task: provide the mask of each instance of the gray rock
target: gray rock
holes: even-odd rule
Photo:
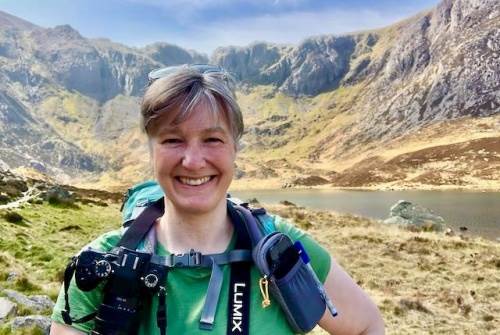
[[[7,279],[7,282],[12,282],[16,280],[19,276],[17,272],[11,271],[13,272],[9,272]]]
[[[0,297],[0,323],[1,323],[5,320],[11,316],[15,315],[17,309],[17,305],[6,298]]]
[[[281,83],[285,80],[289,70],[287,66],[279,67],[280,61],[290,48],[285,46],[281,46],[270,43],[254,43],[246,47],[221,47],[216,49],[212,56],[211,62],[222,66],[229,71],[235,78],[246,82],[267,84],[272,83]]]
[[[54,186],[47,190],[45,198],[49,203],[56,204],[73,204],[75,200],[74,196],[67,190],[59,186]]]
[[[244,177],[246,173],[245,171],[237,168],[236,170],[235,168],[234,178],[236,179],[240,179]]]
[[[29,315],[31,316],[17,317],[12,321],[11,326],[12,331],[20,330],[24,328],[29,328],[35,326],[41,329],[44,333],[48,335],[50,331],[51,320],[49,317],[38,315]]]
[[[383,220],[383,223],[387,224],[404,225],[410,225],[411,223],[410,221],[406,219],[399,216],[393,216]]]
[[[44,311],[48,309],[52,309],[54,307],[54,303],[48,296],[40,295],[27,296],[14,290],[7,289],[3,291],[6,296],[11,299],[15,301],[19,304],[36,311]]]
[[[175,45],[170,44],[161,42],[158,42],[153,44],[145,46],[142,50],[150,57],[156,61],[163,64],[167,66],[182,64],[204,63],[208,63],[208,59],[206,55],[195,52],[197,51],[183,49]]]
[[[415,227],[437,231],[443,230],[444,219],[440,216],[436,215],[430,210],[424,207],[417,205],[405,200],[399,200],[396,204],[391,207],[389,218],[383,221],[384,223],[389,224],[410,225]]]
[[[256,43],[244,48],[229,47],[217,48],[212,57],[212,61],[225,67],[239,79],[256,84],[273,84],[282,91],[293,96],[314,95],[337,87],[349,69],[350,58],[356,47],[355,37],[349,36],[328,36],[310,37],[295,47],[278,45],[270,43]]]

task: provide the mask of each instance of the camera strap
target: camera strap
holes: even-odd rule
[[[75,271],[76,267],[76,258],[74,257],[68,265],[65,270],[64,275],[64,288],[65,308],[61,313],[63,320],[66,324],[70,325],[74,323],[84,323],[89,321],[93,319],[97,315],[97,311],[78,319],[71,318],[70,311],[69,299],[68,294],[69,285]]]
[[[249,329],[250,310],[251,272],[252,262],[237,262],[231,264],[231,270],[228,300],[228,306],[227,335],[249,335]],[[228,202],[228,212],[237,234],[236,249],[243,249],[252,250],[252,244],[250,239],[246,222],[241,216],[239,211]]]

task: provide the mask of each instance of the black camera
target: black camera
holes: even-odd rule
[[[94,329],[91,334],[121,335],[136,334],[139,324],[139,311],[147,297],[160,291],[163,287],[167,271],[165,265],[154,262],[150,253],[142,252],[121,247],[114,252],[106,253],[88,248],[81,253],[76,261],[75,280],[78,288],[86,292],[94,289],[100,284],[105,282],[103,300],[97,312]]]

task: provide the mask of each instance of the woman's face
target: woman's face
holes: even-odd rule
[[[151,135],[154,173],[157,180],[165,192],[168,199],[177,211],[193,214],[199,214],[208,213],[215,209],[226,197],[226,193],[234,175],[234,163],[236,154],[235,145],[229,126],[224,118],[215,116],[204,103],[200,103],[192,112],[188,119],[177,125],[172,124],[172,117],[164,117],[159,119],[156,126]]]

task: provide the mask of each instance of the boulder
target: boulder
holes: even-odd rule
[[[30,328],[34,326],[41,329],[43,333],[48,335],[50,331],[51,320],[49,317],[38,315],[31,315],[29,316],[17,317],[12,321],[11,326],[11,330],[14,332],[22,330],[24,328]]]
[[[2,323],[8,318],[11,316],[15,315],[17,309],[17,305],[6,298],[0,297],[0,323]]]
[[[7,280],[5,281],[10,282],[14,282],[19,276],[19,274],[13,271],[12,271],[8,273]]]
[[[0,193],[0,204],[5,204],[9,202],[11,198],[6,194],[1,192]]]
[[[284,201],[280,201],[280,205],[281,204],[285,206],[293,207],[297,207],[298,206],[294,203],[287,200],[282,200]]]
[[[6,296],[11,299],[15,301],[19,304],[24,306],[32,310],[39,311],[44,311],[49,309],[53,309],[54,303],[48,296],[40,295],[27,296],[14,290],[7,289],[3,291]]]
[[[441,216],[436,215],[430,210],[424,207],[417,205],[405,200],[400,200],[390,208],[390,215],[388,219],[384,220],[384,223],[389,224],[396,224],[415,227],[425,230],[441,231],[443,230],[444,220]]]
[[[69,205],[74,204],[75,199],[73,195],[67,190],[58,186],[54,186],[47,190],[45,198],[48,202],[52,204],[56,204]]]

